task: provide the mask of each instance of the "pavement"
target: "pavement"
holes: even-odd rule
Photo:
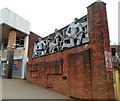
[[[63,95],[51,90],[44,88],[34,84],[30,83],[25,80],[17,79],[3,79],[0,77],[2,80],[2,87],[0,87],[0,92],[2,88],[2,99],[71,99],[68,97]]]

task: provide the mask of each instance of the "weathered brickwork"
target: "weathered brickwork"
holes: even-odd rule
[[[112,73],[106,70],[105,64],[105,60],[104,51],[110,51],[109,39],[108,22],[107,24],[106,8],[105,3],[101,2],[95,2],[87,8],[88,10],[88,24],[89,36],[90,42],[87,44],[83,44],[85,45],[78,46],[62,51],[52,54],[32,59],[32,57],[33,47],[28,47],[30,48],[29,53],[29,62],[27,78],[28,81],[35,83],[39,85],[47,88],[52,89],[65,95],[79,98],[84,99],[114,99],[114,91],[113,86]],[[33,46],[33,42],[32,44],[29,46]]]

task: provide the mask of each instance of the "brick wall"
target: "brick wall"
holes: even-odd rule
[[[35,83],[39,85],[56,91],[68,96],[76,97],[82,99],[114,99],[113,82],[112,77],[112,73],[106,70],[105,63],[104,51],[110,51],[108,25],[107,20],[105,3],[101,2],[95,2],[87,8],[88,12],[88,21],[89,35],[90,41],[89,43],[84,45],[78,46],[62,51],[52,54],[32,59],[30,59],[29,63],[27,79],[29,81]],[[32,48],[29,53],[30,56],[32,53]],[[32,46],[32,45],[33,44],[29,45]]]
[[[30,32],[29,40],[28,51],[28,57],[30,61],[32,58],[33,51],[34,45],[34,44],[38,38],[42,38],[40,36],[32,32]]]
[[[88,7],[88,19],[90,40],[91,40],[89,45],[90,45],[92,49],[91,50],[91,66],[92,84],[92,97],[95,99],[102,98],[107,99],[114,98],[113,89],[113,83],[112,76],[112,72],[106,72],[105,66],[104,51],[110,51],[109,36],[108,25],[107,20],[105,3],[101,2],[102,3],[94,3]]]

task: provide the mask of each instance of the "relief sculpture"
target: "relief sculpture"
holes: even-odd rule
[[[35,42],[37,43],[34,43],[34,47],[33,58],[40,56],[41,56],[54,53],[62,50],[76,46],[89,42],[88,29],[88,23],[86,19],[87,19],[87,16],[84,16],[86,17],[79,20],[80,19],[76,18],[74,20],[74,22],[73,22],[66,27],[61,30],[55,29],[55,31],[52,36],[50,35],[45,38],[41,39],[39,39]]]

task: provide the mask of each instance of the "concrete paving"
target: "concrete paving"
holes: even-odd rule
[[[28,82],[26,80],[16,79],[2,79],[2,99],[70,99],[70,98],[56,92],[51,90],[47,89],[44,88]]]

